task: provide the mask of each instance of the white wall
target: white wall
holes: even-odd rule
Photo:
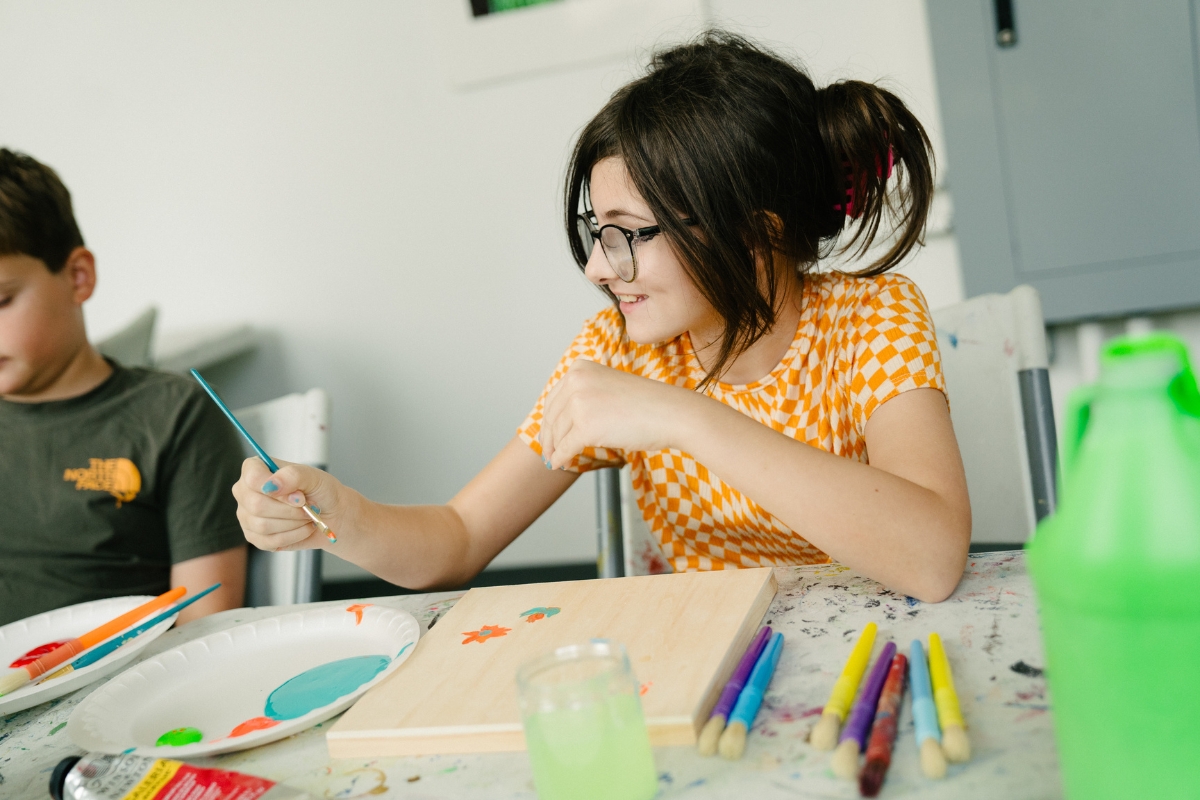
[[[260,351],[213,372],[232,404],[239,406],[312,385],[326,387],[334,402],[331,468],[341,479],[383,502],[439,502],[448,499],[511,437],[582,320],[604,304],[571,265],[559,221],[560,183],[572,138],[612,91],[636,72],[636,62],[596,64],[468,91],[450,89],[429,17],[415,0],[344,3],[293,0],[160,3],[149,0],[37,3],[0,0],[0,144],[27,151],[56,168],[73,192],[78,220],[99,261],[100,287],[87,308],[90,331],[99,337],[157,303],[164,330],[218,322],[253,322],[264,334]],[[712,0],[712,17],[801,56],[819,82],[842,77],[881,78],[910,101],[930,128],[940,160],[945,163],[923,5],[919,0]],[[592,482],[587,477],[497,560],[508,565],[591,559],[595,555]],[[940,235],[908,267],[935,307],[962,299],[957,252],[952,236]]]

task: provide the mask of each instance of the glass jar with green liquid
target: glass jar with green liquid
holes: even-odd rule
[[[1073,393],[1064,426],[1058,514],[1042,522],[1028,548],[1028,562],[1039,600],[1055,726],[1066,796],[1075,799],[1200,798],[1200,397],[1184,344],[1172,336],[1158,335],[1115,340],[1102,353],[1100,381]]]
[[[525,737],[539,800],[649,800],[657,792],[657,777],[639,696],[638,686],[623,645],[605,640],[594,640],[588,644],[564,646],[523,666],[518,672],[517,681]]]

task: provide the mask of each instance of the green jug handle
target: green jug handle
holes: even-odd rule
[[[1058,462],[1059,471],[1058,480],[1060,494],[1073,472],[1076,459],[1091,416],[1091,409],[1098,387],[1093,384],[1079,387],[1070,393],[1064,420],[1064,427]]]
[[[1114,356],[1124,356],[1155,352],[1168,352],[1177,357],[1180,365],[1180,371],[1170,383],[1168,392],[1179,412],[1200,419],[1200,391],[1190,362],[1188,350],[1184,342],[1174,335],[1162,331],[1143,336],[1118,338],[1105,346],[1102,359]],[[1078,432],[1081,437],[1083,432],[1082,427]]]

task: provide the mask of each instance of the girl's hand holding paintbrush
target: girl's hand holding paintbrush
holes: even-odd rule
[[[305,508],[314,508],[329,529],[341,531],[346,527],[346,504],[339,496],[351,491],[327,473],[309,466],[278,461],[279,470],[273,474],[258,457],[250,457],[243,462],[242,475],[233,492],[238,502],[238,518],[249,542],[263,550],[289,550],[322,548],[331,541],[310,517]]]

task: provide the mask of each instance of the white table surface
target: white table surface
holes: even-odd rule
[[[1013,669],[1018,662],[1040,668],[1044,664],[1034,597],[1021,551],[973,555],[955,595],[935,606],[897,595],[839,566],[779,568],[779,591],[766,617],[786,637],[783,655],[740,762],[700,758],[692,747],[655,747],[661,798],[857,798],[856,785],[835,778],[829,768],[830,754],[812,749],[806,739],[860,629],[871,620],[880,626],[874,654],[891,638],[906,652],[912,639],[939,632],[951,662],[974,753],[970,763],[951,766],[946,780],[930,781],[921,776],[908,703],[901,716],[898,740],[881,798],[1058,798],[1061,787],[1045,680]],[[341,760],[330,760],[323,737],[332,720],[314,729],[260,748],[195,761],[200,764],[252,773],[307,790],[316,798],[408,798],[412,800],[471,800],[475,798],[536,798],[525,753]],[[64,732],[69,714],[99,682],[60,699],[0,719],[0,799],[46,799],[49,773],[62,757],[80,753]],[[146,658],[187,641],[240,623],[294,610],[277,608],[227,611],[170,631],[145,650]],[[454,604],[460,593],[377,597],[368,601],[408,610],[425,626]],[[315,605],[348,605],[351,601],[336,601]]]

